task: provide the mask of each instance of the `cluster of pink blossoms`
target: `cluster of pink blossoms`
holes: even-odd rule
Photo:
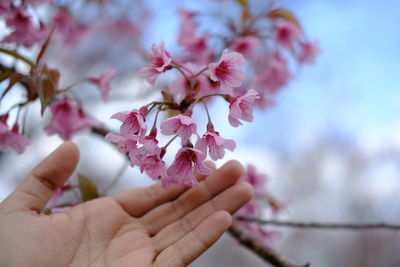
[[[244,95],[233,96],[234,88],[241,86],[245,78],[241,68],[244,64],[244,58],[240,53],[224,50],[219,59],[206,65],[191,62],[186,63],[172,57],[162,44],[152,46],[152,54],[149,60],[149,65],[141,70],[140,74],[151,84],[155,84],[158,77],[164,72],[175,69],[180,76],[171,85],[179,85],[169,91],[163,91],[164,101],[150,103],[137,110],[122,112],[113,115],[112,118],[121,121],[120,135],[110,133],[106,136],[107,140],[117,144],[119,151],[128,154],[132,166],[139,166],[141,171],[147,173],[152,179],[161,179],[163,186],[178,185],[194,186],[198,183],[193,173],[193,168],[199,173],[207,175],[212,172],[204,163],[208,155],[214,160],[223,159],[226,149],[233,151],[237,144],[232,140],[221,137],[219,132],[215,130],[207,106],[208,99],[215,97],[223,97],[229,104],[229,122],[235,127],[242,125],[241,120],[252,122],[252,105],[258,97],[254,90],[249,90]],[[198,135],[198,126],[193,117],[193,107],[198,104],[203,104],[209,120],[205,131],[202,135]],[[177,151],[174,160],[168,168],[163,159],[169,145],[176,137],[180,138],[182,148]],[[158,124],[159,112],[169,110],[177,111],[177,115],[170,117]],[[160,146],[157,138],[158,128],[163,136],[174,136],[165,146]],[[146,122],[149,113],[155,108],[157,112],[152,127],[149,132]],[[196,142],[193,143],[192,137],[196,138]]]

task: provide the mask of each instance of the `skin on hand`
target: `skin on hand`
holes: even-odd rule
[[[78,266],[162,266],[175,267],[188,265],[216,242],[232,223],[231,215],[252,198],[252,187],[247,183],[238,181],[243,173],[243,167],[237,161],[230,161],[207,177],[196,174],[200,186],[192,188],[172,187],[164,191],[159,182],[149,187],[132,189],[107,197],[100,198],[80,204],[65,212],[48,215],[40,213],[57,188],[61,187],[74,171],[79,159],[79,150],[75,144],[68,142],[62,145],[35,167],[16,190],[0,204],[0,266],[47,266],[51,267]]]

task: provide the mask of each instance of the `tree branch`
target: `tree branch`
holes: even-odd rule
[[[230,227],[228,231],[239,243],[253,252],[267,262],[276,267],[309,267],[309,264],[298,265],[290,262],[278,253],[273,249],[262,242],[258,239],[251,236],[247,234],[237,222],[233,222],[232,226]]]
[[[239,221],[256,223],[262,225],[270,225],[280,227],[285,227],[308,228],[316,229],[335,230],[367,230],[371,229],[394,230],[400,230],[400,225],[389,224],[383,223],[374,223],[358,224],[336,223],[328,223],[306,222],[280,221],[276,220],[264,220],[256,218],[249,217],[243,216],[238,216],[234,218]]]

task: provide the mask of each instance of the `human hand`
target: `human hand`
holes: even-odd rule
[[[0,266],[4,267],[47,266],[51,267],[76,266],[186,266],[208,249],[231,225],[231,215],[251,199],[253,190],[249,184],[238,181],[244,171],[240,163],[233,161],[227,163],[207,177],[197,175],[199,186],[192,188],[174,187],[164,190],[159,183],[148,187],[128,190],[111,196],[100,198],[80,204],[64,212],[47,215],[40,213],[57,188],[61,187],[74,171],[79,160],[79,151],[75,144],[68,142],[61,146],[35,167],[16,190],[0,204]]]

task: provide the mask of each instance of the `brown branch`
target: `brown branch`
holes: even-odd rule
[[[237,222],[234,222],[228,231],[239,243],[253,252],[267,262],[276,267],[309,267],[310,265],[309,263],[301,265],[295,264],[290,262],[277,252],[273,249],[262,242],[258,239],[251,236],[247,234]]]
[[[307,228],[328,230],[367,230],[371,229],[392,230],[400,230],[400,225],[389,224],[383,223],[374,223],[358,224],[336,223],[327,223],[305,222],[282,221],[274,220],[264,220],[256,218],[249,217],[243,216],[238,216],[234,218],[239,221],[248,222],[253,222],[262,225],[270,225],[280,227],[284,227]]]

